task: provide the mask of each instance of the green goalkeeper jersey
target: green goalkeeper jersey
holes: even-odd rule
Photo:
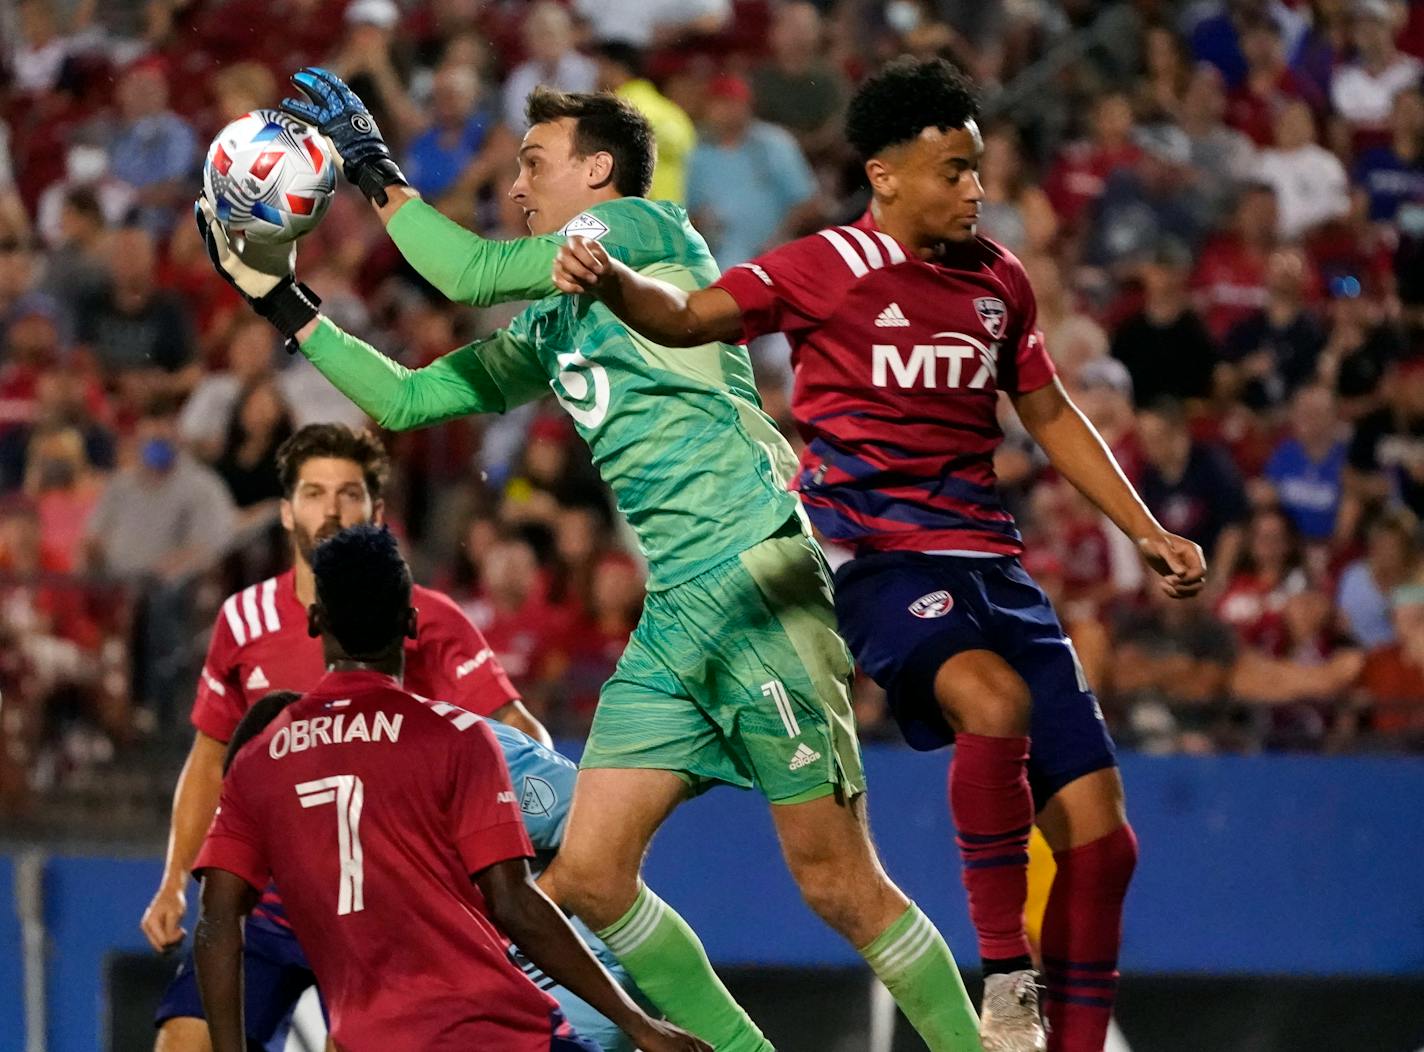
[[[551,283],[552,260],[567,233],[597,238],[612,255],[635,269],[689,290],[706,286],[719,277],[712,255],[680,206],[626,197],[600,204],[572,219],[559,234],[497,242],[478,238],[417,200],[400,208],[388,230],[411,264],[451,299],[481,305],[517,299],[537,299],[506,328],[417,370],[408,370],[325,320],[300,348],[319,370],[383,427],[403,431],[478,412],[502,412],[551,391],[573,420],[648,558],[651,590],[669,588],[741,553],[778,530],[798,508],[786,485],[796,465],[792,451],[770,418],[762,411],[748,355],[743,347],[717,343],[676,351],[653,344],[627,328],[593,297],[563,295]]]

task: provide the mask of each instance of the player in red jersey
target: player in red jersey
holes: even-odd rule
[[[369,524],[342,531],[319,546],[312,559],[316,596],[309,613],[310,632],[321,636],[327,674],[237,753],[224,779],[217,816],[194,865],[202,880],[202,912],[196,936],[198,978],[216,1052],[240,1052],[248,1047],[243,1017],[244,920],[272,878],[281,886],[293,926],[328,1001],[333,1042],[346,1052],[597,1052],[597,1046],[571,1030],[553,998],[536,986],[511,958],[505,932],[537,966],[616,1023],[644,1052],[711,1052],[711,1045],[648,1016],[616,983],[533,880],[528,863],[534,854],[502,752],[488,725],[467,709],[410,693],[401,686],[408,640],[417,637],[419,619],[408,570],[388,529]]]
[[[277,453],[284,495],[280,515],[294,547],[292,570],[234,594],[224,602],[214,628],[193,709],[194,742],[176,788],[166,864],[159,888],[140,925],[155,949],[164,950],[182,941],[189,869],[214,815],[221,779],[224,746],[249,704],[274,689],[309,690],[325,672],[320,641],[307,635],[306,608],[315,594],[310,561],[316,543],[347,526],[381,519],[381,493],[388,469],[387,455],[377,439],[336,424],[312,424],[298,431]],[[421,614],[419,637],[407,644],[407,680],[414,689],[510,724],[548,744],[547,731],[526,711],[483,637],[447,596],[416,586],[415,603]],[[253,1007],[248,1014],[254,1040],[265,1043],[277,1037],[298,997],[311,983],[310,973],[291,949],[292,940],[277,896],[269,892],[252,924],[247,985]],[[189,958],[180,967],[156,1013],[157,1052],[204,1052],[210,1046]]]
[[[810,518],[825,536],[855,552],[836,575],[836,603],[841,630],[866,670],[885,687],[908,742],[922,750],[957,741],[948,787],[969,901],[987,977],[980,1040],[992,1052],[1101,1052],[1116,987],[1122,904],[1137,856],[1109,735],[1074,653],[1046,597],[1019,564],[1020,535],[996,493],[992,454],[1003,438],[995,417],[999,392],[1005,393],[1054,466],[1132,539],[1171,597],[1193,596],[1206,579],[1198,547],[1165,531],[1147,510],[1089,423],[1067,398],[1043,345],[1032,291],[1020,262],[1004,248],[975,234],[983,192],[976,170],[982,148],[972,87],[949,62],[903,59],[863,83],[848,110],[848,137],[864,158],[873,201],[859,221],[799,240],[732,269],[710,288],[690,293],[631,272],[594,242],[572,237],[555,262],[554,280],[565,292],[594,292],[616,315],[659,345],[683,347],[783,331],[793,347],[794,415],[807,444],[794,485]],[[1051,1039],[1039,1021],[1038,986],[1023,925],[1028,835],[1036,822],[1059,864],[1041,938]]]

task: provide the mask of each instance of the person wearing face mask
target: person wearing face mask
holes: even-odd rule
[[[84,532],[84,569],[112,577],[133,589],[138,601],[134,697],[157,726],[172,725],[174,704],[192,680],[187,658],[191,645],[191,618],[194,587],[203,572],[227,549],[237,529],[236,510],[221,478],[182,449],[178,441],[175,403],[166,398],[148,403],[121,455],[121,467],[107,482]]]
[[[169,399],[151,402],[137,423],[127,451],[126,465],[109,479],[85,535],[89,568],[124,577],[155,576],[171,580],[202,566],[221,551],[233,535],[235,522],[233,502],[219,476],[189,455],[179,444],[173,403]]]

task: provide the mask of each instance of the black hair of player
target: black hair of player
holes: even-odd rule
[[[656,158],[656,141],[650,123],[631,103],[611,93],[567,93],[539,86],[529,95],[526,108],[526,116],[531,126],[568,118],[574,119],[573,148],[577,157],[587,157],[603,151],[613,157],[613,185],[619,194],[626,197],[645,197],[650,190]]]
[[[241,749],[264,730],[283,710],[302,696],[298,691],[274,691],[264,696],[248,708],[236,726],[227,745],[221,770],[225,775]]]
[[[846,119],[846,137],[863,160],[869,160],[888,148],[913,141],[929,126],[945,131],[964,128],[967,123],[978,119],[978,99],[969,77],[944,58],[918,59],[903,57],[892,61],[861,84],[850,101]]]
[[[347,658],[360,662],[378,662],[398,653],[405,637],[413,635],[411,575],[393,534],[384,526],[361,524],[343,530],[317,546],[311,559],[316,591],[316,620],[312,623],[337,643]]]
[[[380,498],[389,475],[390,463],[388,454],[380,439],[370,431],[357,431],[340,423],[313,423],[300,428],[278,447],[276,461],[282,494],[288,501],[293,497],[302,465],[310,459],[331,458],[353,461],[361,468],[372,501]]]

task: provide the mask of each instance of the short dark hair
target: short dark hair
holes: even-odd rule
[[[241,749],[251,740],[260,734],[283,710],[302,696],[299,691],[274,691],[264,696],[248,708],[237,724],[228,743],[221,771],[225,775]]]
[[[325,626],[349,657],[359,660],[377,657],[405,633],[412,588],[411,575],[393,534],[384,526],[361,524],[341,531],[316,547],[311,562]]]
[[[650,123],[631,103],[611,93],[567,93],[540,86],[529,95],[525,114],[531,126],[571,117],[575,122],[573,146],[577,156],[584,157],[601,152],[608,152],[614,161],[613,184],[619,194],[626,197],[645,197],[650,190],[656,158],[656,142]]]
[[[945,130],[961,128],[978,117],[978,99],[969,78],[948,60],[941,58],[921,60],[905,57],[889,63],[860,86],[849,103],[846,121],[846,137],[864,161],[874,157],[887,148],[915,140],[927,126]]]
[[[380,497],[389,474],[390,464],[389,457],[380,439],[370,431],[357,431],[340,423],[316,423],[304,426],[284,441],[277,451],[276,460],[282,493],[288,500],[293,495],[302,465],[310,459],[325,457],[349,460],[359,465],[364,475],[367,488],[373,500]]]

